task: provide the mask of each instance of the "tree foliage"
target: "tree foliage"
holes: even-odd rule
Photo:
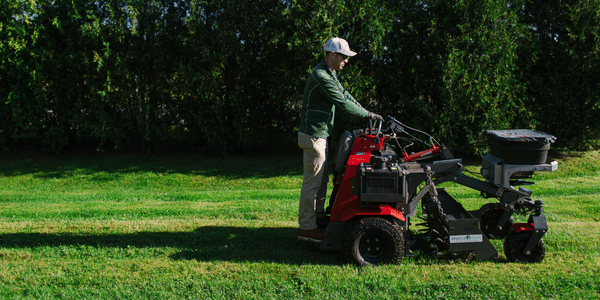
[[[371,1],[227,0],[183,1],[172,0],[52,1],[8,0],[0,12],[0,113],[0,145],[6,152],[25,139],[37,141],[48,151],[57,151],[77,143],[92,143],[98,149],[133,149],[148,151],[192,149],[226,152],[294,147],[302,94],[307,75],[323,56],[323,44],[330,37],[339,36],[348,40],[352,49],[359,53],[339,75],[344,84],[365,107],[385,116],[392,115],[413,126],[434,132],[437,138],[452,147],[480,139],[483,129],[536,128],[558,136],[563,145],[573,148],[583,147],[586,141],[597,139],[600,127],[595,121],[599,116],[600,4],[598,0],[537,2],[528,0],[498,1],[435,0]],[[336,122],[339,130],[363,124],[340,113]]]

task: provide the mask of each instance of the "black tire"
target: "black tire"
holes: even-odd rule
[[[526,245],[531,234],[531,232],[527,232],[523,231],[519,233],[514,232],[516,231],[511,231],[507,236],[504,242],[504,252],[506,256],[508,261],[514,262],[537,263],[541,262],[544,258],[545,254],[545,246],[544,241],[540,239],[534,248],[529,255],[524,254],[523,251]]]
[[[359,220],[349,225],[349,228],[344,237],[342,248],[346,258],[358,265],[371,266],[385,264],[399,264],[404,254],[404,237],[398,226],[382,218],[372,217]]]
[[[502,227],[502,229],[497,229],[496,225],[500,219],[505,210],[502,209],[496,209],[492,210],[488,210],[484,212],[480,219],[480,228],[483,233],[490,239],[503,239],[507,236],[511,229],[512,225],[514,225],[514,220],[511,216],[508,220]]]

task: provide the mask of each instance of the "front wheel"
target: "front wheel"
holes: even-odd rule
[[[404,237],[398,226],[382,218],[373,217],[361,219],[351,224],[344,238],[343,245],[343,251],[346,258],[358,265],[370,266],[384,264],[400,264],[404,253]]]
[[[509,261],[514,262],[537,263],[541,262],[544,258],[545,254],[545,246],[544,241],[540,239],[533,249],[529,254],[523,253],[529,239],[531,232],[524,231],[517,233],[515,231],[511,231],[507,236],[504,242],[504,251],[506,256]]]

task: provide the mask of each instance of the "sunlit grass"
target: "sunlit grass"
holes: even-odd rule
[[[323,252],[314,246],[296,240],[298,194],[301,183],[300,156],[208,158],[193,155],[154,157],[135,155],[52,157],[32,161],[16,158],[2,160],[0,171],[0,298],[94,298],[299,299],[458,299],[538,299],[547,298],[580,299],[600,298],[600,245],[598,152],[558,156],[559,170],[553,173],[539,173],[534,178],[536,185],[528,187],[534,192],[534,199],[543,201],[550,231],[545,235],[546,257],[542,263],[530,265],[505,262],[502,241],[493,241],[500,254],[498,261],[459,263],[430,256],[419,250],[413,258],[405,258],[401,265],[372,268],[361,268],[350,265],[336,252]],[[468,209],[475,209],[495,199],[482,199],[477,191],[451,184],[445,184],[446,189]]]

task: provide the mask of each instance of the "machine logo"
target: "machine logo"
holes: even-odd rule
[[[452,235],[448,238],[450,238],[450,243],[478,243],[483,241],[483,235],[481,234],[474,234],[472,235]]]

